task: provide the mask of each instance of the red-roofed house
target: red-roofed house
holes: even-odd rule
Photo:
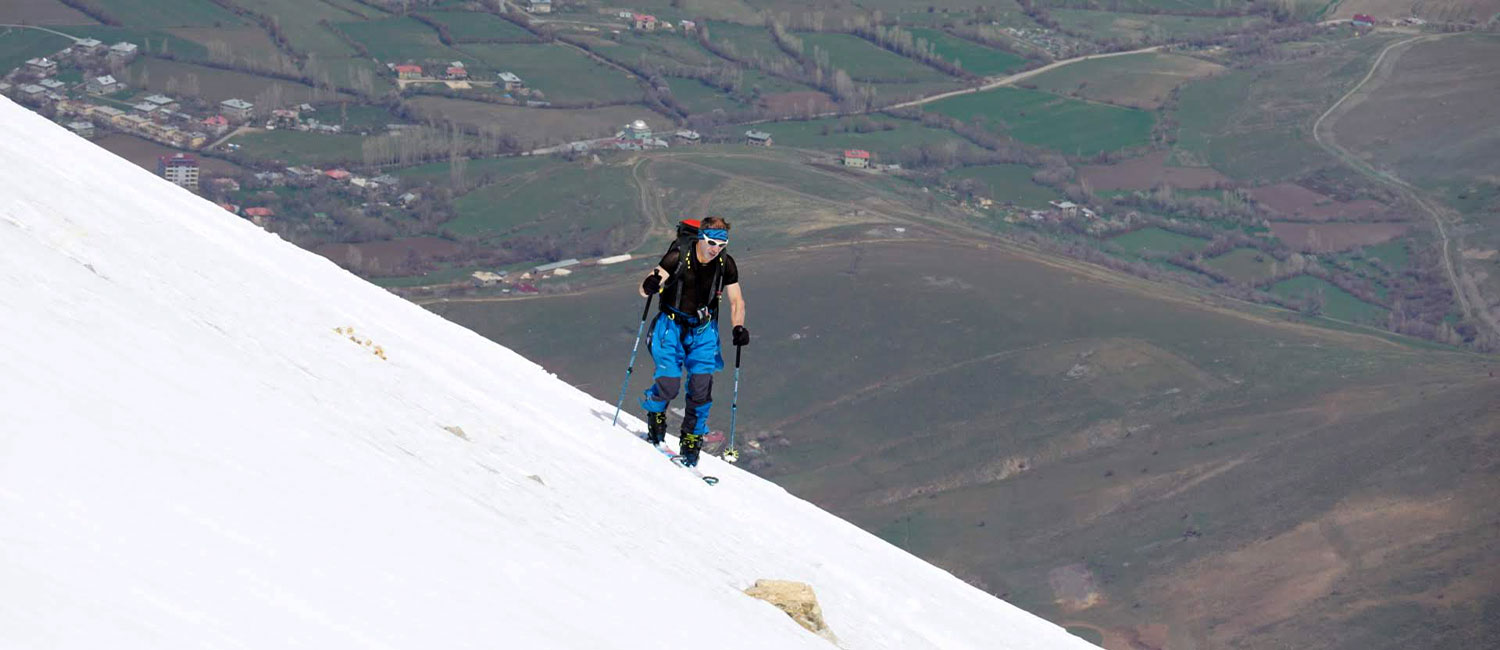
[[[870,153],[864,150],[853,149],[849,150],[845,150],[843,154],[843,164],[848,167],[864,168],[868,167],[870,160]]]
[[[215,115],[201,121],[204,128],[217,135],[226,131],[229,127],[229,121],[224,115]]]
[[[1375,23],[1375,19],[1370,14],[1353,14],[1352,21],[1355,26],[1362,27],[1372,27]]]
[[[406,65],[398,65],[394,67],[399,79],[414,79],[421,78],[423,74],[422,66],[408,64]]]
[[[267,207],[253,207],[244,209],[243,212],[244,216],[266,218],[275,216],[274,210]]]
[[[346,170],[342,169],[331,169],[324,172],[324,175],[334,180],[343,181],[349,179],[352,174]]]
[[[641,14],[637,13],[633,15],[633,25],[635,30],[655,31],[657,24],[657,19],[654,15]]]
[[[462,67],[448,67],[446,72],[449,79],[468,79],[468,74],[466,68]]]

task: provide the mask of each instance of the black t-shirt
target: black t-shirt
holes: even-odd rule
[[[717,298],[713,294],[715,287],[715,271],[720,274],[720,286],[726,287],[738,282],[737,266],[726,250],[707,263],[698,260],[696,241],[691,247],[692,253],[691,263],[684,269],[680,297],[674,283],[679,279],[669,276],[676,274],[679,263],[679,251],[675,249],[668,252],[661,260],[659,265],[668,272],[669,278],[664,284],[662,304],[667,307],[675,296],[678,300],[675,308],[686,314],[696,315],[700,306],[706,306],[712,311],[717,311]]]

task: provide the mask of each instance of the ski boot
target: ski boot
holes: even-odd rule
[[[646,417],[648,428],[646,439],[647,442],[653,445],[658,445],[664,442],[666,429],[667,425],[665,412],[647,412]]]
[[[700,434],[685,432],[680,433],[680,441],[679,454],[682,464],[687,467],[695,467],[698,462],[704,436]]]

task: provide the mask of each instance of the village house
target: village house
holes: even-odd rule
[[[157,111],[158,107],[156,105],[149,102],[141,102],[132,106],[132,110],[137,114],[149,116],[153,115]]]
[[[527,0],[526,11],[535,14],[546,14],[551,13],[552,9],[551,0]]]
[[[509,91],[523,89],[525,85],[521,78],[511,72],[498,72],[498,77],[504,90]]]
[[[28,72],[45,76],[49,76],[57,72],[57,62],[47,57],[31,58],[26,61],[26,67]]]
[[[252,207],[243,209],[243,214],[248,217],[260,217],[265,218],[270,217],[274,217],[275,213],[273,209],[268,207]]]
[[[215,115],[201,121],[201,125],[209,132],[215,135],[221,135],[229,128],[229,120],[222,115]]]
[[[58,80],[50,78],[46,78],[39,81],[37,84],[50,91],[57,92],[62,92],[67,86],[67,84]]]
[[[76,55],[90,56],[97,55],[105,51],[105,47],[100,40],[89,38],[85,38],[75,42],[73,50]]]
[[[254,107],[253,103],[236,98],[233,98],[220,101],[221,114],[228,119],[234,121],[245,121],[250,119],[253,115]]]
[[[351,172],[341,168],[326,170],[323,174],[327,177],[336,181],[344,181],[350,179],[352,175]]]
[[[1354,26],[1367,28],[1372,27],[1376,24],[1376,20],[1370,14],[1354,14],[1351,21]]]
[[[298,111],[287,109],[273,109],[270,118],[267,123],[267,127],[272,129],[277,128],[285,128],[296,127],[299,123],[299,119],[300,115]]]
[[[124,86],[111,75],[106,75],[98,77],[92,78],[87,82],[86,90],[89,94],[102,95],[112,94],[121,91]]]
[[[179,103],[171,97],[159,94],[154,94],[144,98],[144,101],[157,106],[159,110],[176,111],[179,107]]]
[[[45,88],[35,84],[25,84],[18,87],[19,96],[22,101],[34,103],[40,103],[45,101]]]
[[[866,150],[852,149],[843,151],[842,162],[844,166],[856,168],[868,168],[870,160],[870,153]]]
[[[657,27],[657,18],[653,15],[636,13],[632,15],[632,21],[633,29],[640,31],[654,31]]]
[[[680,21],[681,26],[685,34],[692,32],[696,29],[696,24],[694,21],[685,19]]]
[[[772,135],[766,132],[754,130],[745,131],[746,145],[768,147],[772,146]]]
[[[241,184],[235,179],[227,177],[219,177],[212,179],[210,184],[217,190],[229,192],[241,190]]]
[[[134,59],[138,53],[139,47],[133,43],[125,42],[121,42],[111,45],[107,53],[107,60],[114,62],[125,63]]]
[[[697,131],[683,129],[675,132],[673,137],[688,143],[697,143],[701,141],[701,136]]]
[[[10,82],[0,81],[0,94],[8,94],[12,90],[13,86]]]
[[[421,66],[412,64],[406,64],[404,65],[397,65],[393,68],[397,74],[398,79],[419,79],[424,75]]]
[[[1069,201],[1061,201],[1053,200],[1048,203],[1063,216],[1068,217],[1072,217],[1077,216],[1079,206]]]
[[[92,138],[95,134],[95,127],[91,122],[83,121],[75,121],[68,124],[67,128],[79,136],[86,138]]]
[[[458,65],[449,66],[446,71],[446,78],[456,80],[468,79],[468,74],[467,69],[460,64]]]

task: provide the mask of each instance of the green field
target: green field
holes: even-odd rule
[[[1048,202],[1062,197],[1055,189],[1034,183],[1030,178],[1037,170],[1029,166],[1016,164],[997,164],[958,168],[944,175],[944,179],[951,180],[974,179],[984,184],[988,189],[988,197],[999,202],[1012,202],[1021,207],[1030,208],[1045,208]]]
[[[348,95],[314,88],[295,82],[245,73],[157,58],[139,57],[127,69],[127,75],[133,84],[146,86],[151,92],[182,93],[181,89],[196,83],[199,96],[206,101],[217,102],[231,98],[241,98],[252,102],[264,104],[269,96],[279,92],[283,104],[294,104],[306,102],[318,103],[353,98]]]
[[[1139,254],[1150,252],[1173,254],[1184,251],[1199,251],[1208,244],[1207,240],[1177,233],[1154,227],[1150,227],[1137,230],[1111,238],[1109,241],[1130,253]]]
[[[764,62],[764,64],[794,67],[797,63],[778,48],[767,29],[759,26],[749,26],[710,20],[707,24],[710,41],[736,58],[743,60]]]
[[[574,164],[550,168],[543,175],[514,177],[470,192],[454,202],[456,217],[444,227],[455,235],[491,240],[519,236],[552,237],[580,240],[617,228],[636,230],[645,222],[639,211],[638,193],[632,181],[629,168],[620,166],[589,166]]]
[[[1222,255],[1205,260],[1204,265],[1219,271],[1238,282],[1252,284],[1272,276],[1275,264],[1274,258],[1256,249],[1238,248]]]
[[[447,27],[452,40],[459,43],[472,42],[529,43],[540,41],[537,37],[529,31],[505,19],[490,13],[470,11],[433,11],[422,14]]]
[[[1068,30],[1088,33],[1128,43],[1159,42],[1184,39],[1241,29],[1265,22],[1263,18],[1256,16],[1231,16],[1227,17],[1128,14],[1105,11],[1058,9],[1048,12],[1058,23]]]
[[[337,23],[338,28],[365,47],[371,56],[383,63],[432,63],[467,60],[464,53],[441,43],[436,30],[410,17],[397,17],[370,21]]]
[[[396,88],[390,79],[390,73],[388,69],[368,59],[357,57],[347,58],[317,58],[305,67],[308,74],[321,83],[329,83],[337,87],[354,89],[374,96],[378,96]]]
[[[288,39],[296,50],[307,53],[316,53],[319,57],[337,58],[355,56],[357,52],[334,33],[319,23],[323,20],[335,25],[355,19],[365,18],[365,11],[374,12],[367,7],[358,14],[321,2],[308,2],[304,0],[255,0],[255,10],[264,15],[275,18]]]
[[[1272,182],[1296,178],[1322,167],[1339,166],[1339,162],[1311,140],[1311,125],[1318,115],[1335,102],[1369,70],[1371,56],[1392,39],[1378,34],[1326,45],[1326,55],[1264,66],[1251,70],[1233,70],[1214,78],[1187,84],[1180,89],[1177,116],[1179,127],[1174,152],[1176,164],[1209,166],[1239,180]]]
[[[66,38],[38,30],[11,28],[0,28],[0,72],[8,72],[22,65],[28,59],[50,55],[72,44],[72,41]]]
[[[730,111],[748,108],[748,104],[736,101],[724,91],[695,79],[669,77],[668,80],[672,95],[677,101],[692,114],[709,113],[716,109]]]
[[[1103,152],[1147,145],[1154,120],[1153,115],[1146,111],[1080,101],[1040,91],[1003,87],[980,93],[965,94],[928,104],[924,108],[968,122],[979,121],[992,131],[1007,134],[1019,141],[1056,150],[1065,154],[1087,156]]]
[[[195,61],[205,61],[210,57],[206,47],[194,41],[177,36],[164,31],[145,28],[114,27],[99,25],[71,26],[62,31],[81,38],[94,38],[108,44],[124,41],[132,42],[138,45],[141,53],[161,53],[164,47],[174,57],[180,60]]]
[[[121,21],[126,26],[155,28],[197,26],[238,26],[246,24],[240,17],[208,0],[173,0],[167,3],[160,0],[93,0],[94,4]]]
[[[763,124],[759,128],[772,134],[777,144],[834,151],[849,148],[856,148],[890,156],[904,148],[955,142],[962,148],[973,148],[949,130],[926,127],[918,122],[877,115],[861,118],[823,118],[815,120],[786,121]],[[860,133],[853,127],[860,124],[896,127],[892,130],[876,130]]]
[[[700,46],[696,39],[670,34],[639,33],[631,31],[611,35],[607,38],[588,37],[584,39],[595,53],[603,57],[622,64],[639,68],[643,61],[655,64],[666,64],[675,63],[693,66],[706,66],[725,62]]]
[[[1278,282],[1269,289],[1271,293],[1290,299],[1297,299],[1317,293],[1322,295],[1324,302],[1322,314],[1332,318],[1353,322],[1379,325],[1384,323],[1388,310],[1380,306],[1366,303],[1340,288],[1320,278],[1302,275]]]
[[[474,79],[493,80],[497,72],[510,71],[521,77],[529,87],[542,92],[546,100],[574,105],[589,103],[616,103],[640,101],[644,90],[623,71],[596,61],[570,47],[557,44],[486,44],[467,44],[464,48],[477,63],[469,72]]]
[[[924,28],[914,28],[908,30],[914,37],[925,40],[933,44],[935,53],[945,60],[959,64],[963,70],[980,75],[998,75],[1013,71],[1026,65],[1027,60],[1021,56],[981,45],[936,29]]]
[[[816,49],[825,52],[833,67],[844,70],[854,81],[880,83],[910,83],[946,81],[951,79],[948,75],[915,60],[894,53],[857,36],[833,33],[797,33],[797,37],[803,41],[804,55],[812,58]]]

